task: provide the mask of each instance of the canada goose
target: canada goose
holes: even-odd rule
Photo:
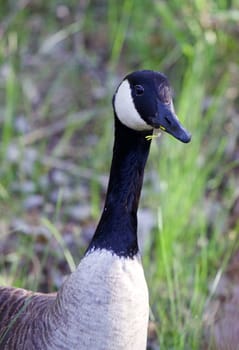
[[[35,350],[73,349],[86,350],[146,350],[147,330],[149,312],[148,291],[140,258],[137,239],[137,211],[143,179],[144,168],[148,156],[153,129],[162,129],[184,143],[190,142],[191,136],[181,125],[174,111],[170,86],[166,76],[161,73],[148,70],[134,72],[126,76],[117,88],[113,98],[113,106],[115,118],[115,137],[108,189],[102,215],[91,242],[75,272],[70,275],[57,294],[43,294],[7,287],[0,287],[0,349]]]

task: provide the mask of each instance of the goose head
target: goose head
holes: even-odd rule
[[[126,76],[118,87],[113,98],[113,106],[116,117],[120,122],[129,128],[138,131],[146,131],[156,129],[160,129],[170,134],[179,140],[185,143],[189,142],[191,139],[191,135],[180,123],[174,110],[171,87],[166,76],[162,73],[149,70],[144,70],[142,71],[136,71]]]

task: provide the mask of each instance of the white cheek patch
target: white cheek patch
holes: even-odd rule
[[[154,128],[153,127],[149,125],[143,120],[138,112],[135,107],[131,93],[131,89],[128,80],[124,80],[119,87],[116,93],[115,98],[114,105],[115,103],[115,109],[117,116],[122,123],[128,127],[132,129],[140,131],[145,130],[151,130]]]

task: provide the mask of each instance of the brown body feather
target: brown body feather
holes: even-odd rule
[[[47,294],[35,293],[22,289],[7,287],[0,287],[0,349],[16,349],[16,343],[19,349],[40,349],[45,349],[48,341],[48,335],[51,328],[51,319],[52,317],[48,311],[55,307],[56,298],[56,294]],[[43,338],[41,340],[41,344],[39,344],[39,333]],[[31,335],[29,338],[29,331]],[[35,332],[36,338],[34,335]]]

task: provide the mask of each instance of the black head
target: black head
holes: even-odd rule
[[[186,143],[191,140],[191,136],[186,129],[182,127],[175,113],[173,105],[171,88],[165,75],[159,72],[147,70],[133,72],[125,77],[117,89],[113,99],[113,106],[117,117],[123,124],[130,128],[138,131],[142,131],[156,129],[160,129],[170,134],[181,141]]]

